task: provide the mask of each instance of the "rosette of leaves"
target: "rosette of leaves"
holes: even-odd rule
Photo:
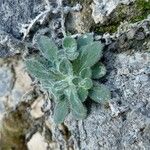
[[[81,36],[76,39],[68,36],[63,39],[62,44],[62,48],[58,48],[51,38],[44,36],[38,37],[37,41],[38,45],[41,55],[37,57],[31,58],[26,60],[27,69],[31,75],[37,79],[40,83],[43,88],[51,94],[53,99],[55,100],[56,104],[54,112],[54,120],[57,124],[63,122],[67,114],[71,112],[73,116],[77,119],[84,119],[87,114],[87,110],[83,103],[88,97],[89,97],[96,102],[100,102],[105,101],[110,99],[110,93],[108,89],[103,85],[93,80],[98,79],[104,76],[106,72],[106,68],[103,64],[99,62],[102,56],[103,44],[99,41],[94,41],[93,34],[89,33]]]

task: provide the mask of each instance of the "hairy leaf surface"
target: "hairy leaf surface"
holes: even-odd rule
[[[82,69],[80,73],[79,74],[83,79],[86,78],[91,78],[92,74],[92,72],[90,68],[89,67],[87,68]]]
[[[45,58],[46,58],[50,61],[52,62],[56,60],[57,58],[57,53],[58,49],[54,42],[49,38],[46,36],[41,36],[37,38],[38,45],[40,50]]]
[[[66,53],[71,52],[75,52],[77,49],[77,43],[75,39],[71,37],[65,37],[63,41],[63,46],[66,51]]]
[[[104,64],[100,63],[96,63],[92,68],[92,78],[94,79],[98,79],[102,77],[106,74],[106,66],[105,68]]]
[[[69,96],[70,104],[73,116],[77,119],[84,119],[86,117],[87,111],[86,109],[79,98],[77,93],[76,89],[71,89],[69,93]]]
[[[83,46],[88,45],[93,43],[94,38],[93,37],[93,33],[87,33],[81,36],[77,39],[78,48],[81,48]]]
[[[93,42],[92,44],[81,47],[81,51],[79,57],[75,60],[73,62],[74,71],[75,73],[79,73],[82,69],[86,68],[91,67],[100,59],[102,55],[102,51],[103,47],[101,43],[99,42]]]
[[[80,98],[81,102],[83,102],[87,99],[88,95],[88,90],[84,89],[83,87],[79,87],[78,90],[79,100]]]
[[[107,87],[103,84],[95,83],[93,87],[89,92],[89,97],[96,102],[98,102],[98,103],[110,100],[111,95],[110,92]]]
[[[54,112],[54,120],[56,124],[58,124],[62,123],[65,119],[65,118],[69,112],[68,105],[68,100],[64,98],[65,99],[61,99],[56,105]]]
[[[93,86],[93,83],[91,79],[90,78],[86,78],[80,82],[79,85],[80,87],[84,87],[83,88],[88,90],[89,89]]]
[[[73,75],[72,65],[68,59],[64,58],[60,63],[59,68],[60,72],[67,75]]]
[[[63,78],[62,74],[57,71],[57,70],[49,68],[49,69],[48,71],[46,67],[45,69],[45,66],[38,61],[34,59],[30,59],[26,60],[26,65],[29,72],[35,77],[39,79],[44,79],[51,80],[55,81],[55,80],[57,81],[62,79]]]
[[[54,121],[58,124],[63,122],[67,114],[71,112],[73,116],[77,119],[84,119],[87,114],[87,110],[83,103],[89,95],[91,99],[97,102],[101,102],[110,99],[110,93],[108,89],[103,84],[99,84],[95,82],[91,79],[98,79],[106,74],[106,68],[102,63],[98,63],[98,62],[102,56],[103,43],[94,41],[93,33],[88,33],[76,38],[72,38],[71,36],[65,37],[62,42],[62,45],[59,45],[59,50],[52,40],[45,36],[40,36],[37,40],[41,53],[40,55],[26,61],[26,65],[28,70],[30,74],[38,80],[42,88],[42,90],[46,90],[52,100],[53,99],[56,103],[54,115]]]

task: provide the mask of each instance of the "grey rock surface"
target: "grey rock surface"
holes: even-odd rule
[[[119,4],[128,4],[126,5],[131,4],[129,3],[136,1],[134,0],[93,0],[93,3],[91,4],[92,12],[92,16],[96,24],[97,23],[103,23],[106,19],[113,11]]]
[[[21,24],[25,24],[32,20],[36,15],[42,7],[43,5],[42,0],[35,1],[29,0],[11,1],[13,0],[1,0],[0,3],[0,14],[1,18],[0,23],[0,30],[2,30],[6,32],[11,34],[12,35],[16,38],[20,39],[21,37],[20,29],[21,25]]]
[[[2,58],[11,56],[17,54],[15,53],[20,53],[20,51],[24,51],[25,50],[25,46],[21,40],[23,35],[22,36],[21,28],[30,22],[40,11],[44,9],[45,3],[42,2],[42,0],[38,0],[34,1],[30,0],[22,0],[18,1],[6,0],[1,0],[0,3],[0,57]]]
[[[8,67],[1,67],[0,70],[0,97],[2,97],[8,95],[12,88],[13,84],[13,74],[11,73],[11,69]]]
[[[83,121],[73,121],[70,115],[65,123],[71,135],[66,141],[63,135],[61,135],[61,129],[57,128],[53,123],[52,115],[49,120],[53,125],[53,138],[65,149],[71,145],[73,145],[73,149],[78,150],[85,150],[84,149],[88,150],[92,149],[96,150],[103,149],[101,150],[114,149],[123,149],[128,150],[143,149],[150,150],[150,141],[149,143],[150,135],[149,131],[150,123],[150,119],[149,117],[150,111],[149,107],[150,103],[150,76],[149,78],[150,70],[150,54],[149,52],[150,48],[148,44],[150,40],[149,33],[149,19],[134,24],[130,24],[126,23],[121,25],[113,36],[105,35],[101,38],[104,38],[108,46],[107,50],[105,51],[104,62],[106,64],[108,72],[107,71],[107,76],[103,81],[110,89],[112,94],[112,98],[109,103],[109,108],[105,108],[105,105],[100,105],[89,101],[85,104],[89,107],[89,114],[87,118]],[[141,33],[140,29],[142,29],[143,34],[145,35],[144,39],[136,39]],[[53,112],[53,106],[51,106],[51,115]],[[129,32],[131,36],[129,36]]]
[[[108,70],[108,75],[105,83],[110,89],[112,94],[112,98],[109,104],[109,108],[105,108],[104,104],[103,106],[95,103],[87,102],[87,106],[89,106],[89,114],[85,120],[81,121],[76,121],[72,120],[71,116],[66,120],[65,124],[70,132],[71,132],[71,136],[66,143],[60,135],[60,130],[56,129],[53,131],[54,136],[63,147],[65,149],[64,145],[74,143],[73,146],[75,150],[111,150],[126,149],[124,150],[146,149],[146,150],[150,149],[150,141],[149,143],[150,136],[150,132],[148,131],[150,127],[150,108],[149,110],[150,102],[150,80],[149,76],[150,72],[150,54],[143,52],[135,52],[132,54],[127,54],[125,53],[117,54],[109,52],[105,54],[105,58]]]
[[[15,108],[20,101],[21,103],[22,96],[28,91],[32,90],[31,84],[31,80],[29,76],[25,71],[24,69],[24,65],[22,61],[21,60],[16,61],[17,57],[13,59],[11,59],[7,62],[4,61],[0,68],[0,112],[3,113],[5,112],[5,106],[8,110],[8,108]]]
[[[1,119],[1,114],[6,110],[5,106],[16,108],[20,101],[24,101],[30,105],[27,108],[27,112],[29,111],[32,118],[35,122],[29,130],[26,135],[25,143],[28,143],[28,148],[31,150],[37,149],[35,142],[36,141],[44,145],[43,150],[49,149],[56,150],[123,150],[150,150],[150,64],[150,55],[149,51],[150,47],[150,27],[149,29],[150,19],[145,20],[135,24],[130,24],[126,23],[122,25],[114,35],[105,34],[96,40],[102,39],[106,43],[107,47],[104,53],[104,61],[108,71],[106,77],[101,81],[104,83],[110,88],[112,94],[112,98],[107,105],[93,103],[88,100],[86,104],[88,107],[89,113],[86,119],[82,121],[76,121],[72,119],[71,114],[62,125],[56,126],[53,121],[53,112],[54,106],[53,102],[48,99],[46,93],[44,93],[44,98],[37,85],[36,92],[41,95],[34,100],[31,94],[23,98],[24,94],[35,88],[35,87],[26,71],[21,57],[17,57],[15,56],[2,62],[0,68],[0,121]],[[50,36],[57,41],[58,44],[64,33],[65,29],[64,23],[66,14],[74,9],[65,7],[65,10],[62,6],[61,0],[38,0],[34,1],[30,0],[5,0],[7,1],[1,0],[0,3],[0,57],[7,57],[12,55],[19,54],[21,50],[26,52],[26,46],[30,45],[35,36],[39,34],[45,34]],[[109,0],[93,0],[92,7],[93,12],[92,15],[96,23],[103,22],[108,15],[120,4],[128,4],[134,0]],[[27,51],[28,55],[30,55],[30,50]],[[31,104],[32,98],[34,102]],[[14,125],[11,125],[12,130]]]

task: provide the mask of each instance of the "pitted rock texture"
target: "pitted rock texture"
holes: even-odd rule
[[[19,59],[20,58],[16,57],[13,59],[11,59],[3,63],[0,68],[0,112],[3,113],[4,113],[6,108],[15,108],[20,101],[21,103],[22,96],[28,91],[32,90],[33,88],[31,85],[32,82],[31,79],[25,70],[24,63],[20,60],[16,61],[15,59]]]
[[[102,23],[104,22],[106,17],[108,17],[119,4],[128,4],[126,5],[131,4],[129,3],[136,1],[134,0],[93,0],[93,3],[91,4],[92,12],[92,16],[95,22],[96,23],[100,23],[98,22]]]
[[[0,30],[2,30],[13,35],[15,37],[20,39],[21,36],[20,31],[21,24],[25,24],[32,20],[35,16],[37,12],[41,9],[42,9],[43,4],[42,0],[34,1],[30,0],[26,0],[14,1],[10,0],[4,1],[6,0],[1,0],[0,3],[0,14],[1,18],[0,23]]]
[[[8,57],[17,54],[15,53],[20,53],[21,51],[25,51],[25,46],[26,46],[21,40],[23,35],[21,31],[23,25],[24,26],[30,23],[44,8],[46,3],[41,0],[36,1],[28,0],[21,0],[17,1],[11,0],[4,1],[6,0],[1,0],[0,3],[0,17],[1,15],[0,24],[0,58]]]
[[[132,25],[132,31],[127,24],[121,33],[116,33],[116,37],[111,39],[110,35],[104,38],[109,48],[105,52],[104,61],[108,71],[106,77],[102,80],[110,89],[112,94],[112,98],[107,105],[93,103],[89,100],[85,103],[88,107],[88,115],[86,119],[82,121],[74,121],[70,115],[63,125],[56,126],[53,121],[53,114],[54,104],[48,99],[44,99],[42,92],[41,93],[38,86],[35,93],[42,94],[33,99],[33,96],[29,95],[25,98],[21,98],[25,93],[30,91],[34,86],[30,77],[25,70],[23,62],[20,58],[14,57],[11,61],[7,59],[0,63],[0,121],[1,119],[1,114],[5,112],[5,106],[15,108],[22,99],[24,102],[29,105],[26,111],[25,105],[22,113],[26,115],[26,112],[30,112],[25,119],[32,118],[31,127],[25,136],[25,142],[31,150],[37,149],[35,142],[43,144],[43,149],[62,150],[123,150],[139,150],[143,149],[148,150],[150,149],[150,80],[150,53],[144,50],[142,46],[145,44],[148,49],[149,47],[149,19],[144,23]],[[26,42],[32,43],[33,36],[40,34],[45,34],[53,37],[54,39],[59,40],[63,37],[62,31],[64,32],[62,25],[63,18],[62,13],[62,9],[58,9],[61,4],[61,0],[40,0],[36,1],[28,0],[21,0],[19,1],[13,0],[1,1],[0,2],[0,13],[1,17],[0,24],[0,57],[6,57],[11,56],[12,52],[15,54],[25,50]],[[109,0],[93,0],[92,6],[94,22],[103,22],[108,15],[120,4],[128,4],[135,0]],[[38,20],[30,30],[29,35],[27,35],[27,41],[22,42],[21,25],[24,24],[27,29],[32,21],[41,13],[47,11],[45,6],[49,4],[54,8],[52,12],[46,14],[44,24],[39,25],[40,20]],[[16,127],[13,119],[10,127]],[[24,119],[19,122],[26,122]],[[82,28],[78,28],[80,32],[81,32]],[[37,99],[32,103],[34,99]]]
[[[11,90],[11,89],[13,85],[13,74],[11,72],[11,68],[7,67],[1,67],[0,70],[0,97],[2,97],[8,95]]]
[[[89,108],[89,114],[86,119],[82,121],[78,121],[72,120],[71,116],[68,117],[65,123],[68,129],[71,133],[70,138],[65,142],[63,136],[59,136],[61,135],[60,129],[54,128],[53,129],[54,138],[57,139],[61,146],[65,149],[67,145],[73,144],[73,149],[78,150],[114,150],[123,149],[127,150],[144,149],[148,150],[150,147],[149,139],[150,141],[150,134],[149,130],[150,126],[150,79],[150,53],[144,52],[136,52],[128,54],[124,53],[116,54],[109,51],[105,55],[105,61],[108,70],[106,79],[104,81],[111,91],[112,95],[112,99],[109,103],[109,108],[107,108],[103,105],[87,102],[86,104]]]
[[[32,138],[28,143],[28,149],[31,150],[46,150],[46,149],[48,145],[44,140],[43,136],[39,133],[35,133],[32,137]],[[38,145],[37,143],[38,141]]]

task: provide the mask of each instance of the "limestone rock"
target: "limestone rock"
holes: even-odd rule
[[[71,133],[71,137],[67,141],[69,144],[74,142],[74,149],[79,150],[92,150],[90,149],[98,150],[102,149],[103,150],[111,149],[115,150],[120,149],[130,150],[146,148],[147,150],[150,146],[150,142],[144,140],[146,135],[142,134],[149,128],[150,124],[149,109],[150,101],[150,97],[149,93],[150,89],[149,71],[150,61],[150,53],[144,53],[136,52],[133,54],[124,54],[126,53],[118,54],[108,52],[105,56],[108,72],[107,80],[105,84],[110,88],[112,95],[112,99],[110,102],[110,109],[106,108],[102,105],[97,104],[88,102],[90,112],[86,119],[82,121],[75,121],[70,117],[66,120],[65,124]],[[55,130],[54,134],[56,139],[59,139],[59,143],[65,148],[64,143],[60,136],[59,130]]]
[[[113,11],[119,4],[127,4],[127,5],[136,0],[93,0],[93,3],[91,4],[92,12],[92,16],[96,24],[97,23],[103,23],[106,19]]]
[[[20,54],[21,49],[30,56],[32,55],[31,51],[34,51],[34,54],[38,52],[32,47],[26,51],[24,46],[31,43],[35,35],[40,34],[45,34],[53,37],[56,41],[62,39],[65,30],[63,25],[64,21],[68,21],[62,11],[63,6],[60,0],[41,0],[37,1],[27,0],[21,0],[19,1],[13,0],[1,1],[0,2],[0,13],[1,17],[0,24],[0,56],[4,58],[5,55],[6,59],[0,60],[0,120],[7,108],[9,107],[13,108],[13,113],[7,113],[12,116],[10,121],[8,116],[8,122],[5,122],[7,128],[11,133],[15,131],[20,143],[20,137],[23,131],[23,147],[26,148],[27,144],[29,150],[39,149],[44,150],[48,149],[57,150],[65,149],[74,150],[116,150],[121,149],[130,150],[141,149],[150,150],[150,145],[149,141],[150,133],[150,76],[150,53],[144,47],[150,48],[149,39],[150,28],[149,27],[149,19],[133,24],[122,24],[117,32],[113,35],[107,34],[102,35],[98,40],[102,40],[107,46],[104,52],[104,57],[103,59],[108,71],[106,77],[101,81],[111,89],[112,99],[105,105],[99,104],[89,101],[86,102],[89,114],[85,120],[80,121],[76,121],[72,119],[71,115],[66,119],[64,123],[58,126],[54,124],[53,117],[54,104],[40,88],[33,85],[32,80],[26,71],[23,63],[22,56],[16,56],[9,58],[7,56],[11,56],[9,52],[15,51],[15,54]],[[105,21],[105,17],[109,16],[114,9],[120,4],[128,4],[135,0],[101,0],[93,0],[91,7],[93,12],[92,15],[96,23]],[[23,23],[26,30],[29,27],[37,16],[46,11],[49,5],[51,9],[44,17],[44,22],[40,24],[41,19],[37,21],[28,33],[22,46],[22,42],[21,26]],[[75,18],[79,16],[79,23],[77,20],[76,23],[77,31],[81,32],[85,24],[81,23],[82,17],[86,19],[84,15],[78,14]],[[12,139],[12,136],[9,137],[8,132],[5,139]],[[14,142],[11,141],[7,143],[14,145]],[[28,123],[25,130],[23,124],[25,124]],[[25,92],[29,93],[28,96],[24,96]],[[21,100],[23,105],[19,105]],[[18,141],[15,144],[16,147]]]
[[[0,97],[2,97],[8,95],[11,90],[11,89],[13,85],[13,75],[11,71],[11,68],[7,67],[1,67],[0,70]]]
[[[47,146],[48,146],[46,142],[44,141],[43,137],[40,133],[36,132],[38,133],[35,133],[28,143],[27,146],[28,144],[28,149],[31,150],[47,150]]]

